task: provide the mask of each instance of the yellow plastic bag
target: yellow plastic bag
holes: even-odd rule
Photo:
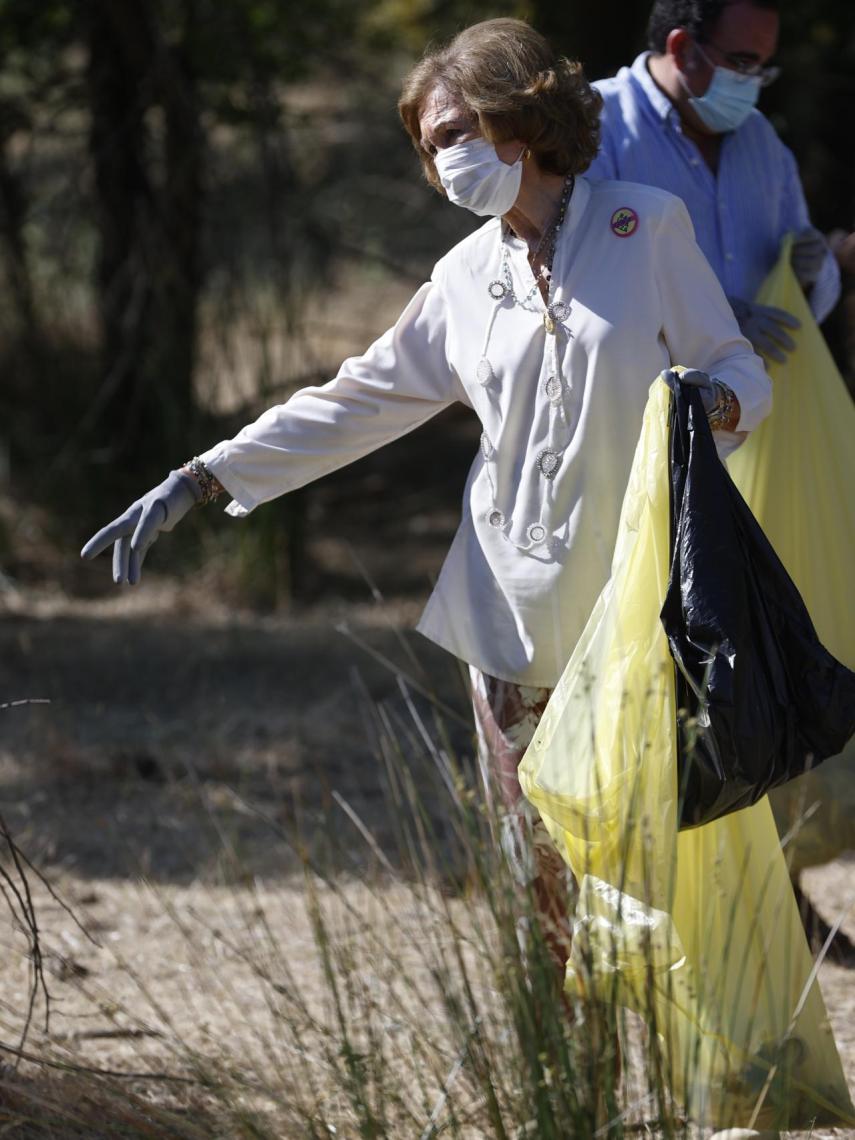
[[[817,1120],[855,1122],[855,1117],[798,914],[768,800],[703,827],[678,833],[674,673],[659,615],[667,583],[669,560],[668,415],[670,392],[660,379],[652,386],[622,512],[611,577],[554,692],[519,772],[521,784],[580,884],[573,949],[567,968],[567,988],[635,1009],[658,1032],[668,1083],[693,1119],[715,1125],[798,1126]]]
[[[759,291],[757,301],[784,309],[799,318],[802,327],[793,334],[797,345],[784,364],[768,363],[774,387],[773,412],[727,462],[731,475],[800,591],[824,646],[850,669],[855,669],[855,607],[852,603],[852,580],[855,573],[855,408],[790,265],[790,237],[783,243],[779,261]],[[776,790],[769,796],[780,831],[787,836],[787,856],[795,870],[831,860],[848,848],[855,848],[855,739],[842,756],[826,761],[811,773]]]

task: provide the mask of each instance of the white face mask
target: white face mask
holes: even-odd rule
[[[510,210],[518,197],[522,175],[522,157],[525,152],[525,147],[516,161],[511,166],[500,159],[492,143],[480,136],[438,151],[434,158],[437,174],[450,201],[467,208],[479,216],[502,216]]]
[[[713,77],[707,90],[703,96],[694,96],[682,74],[679,78],[689,96],[689,104],[704,124],[714,133],[723,133],[736,130],[745,120],[757,104],[762,84],[760,76],[743,74],[734,70],[715,65],[699,45],[695,44],[696,50],[713,69]]]

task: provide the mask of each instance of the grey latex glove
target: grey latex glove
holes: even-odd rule
[[[803,288],[809,288],[816,283],[829,250],[827,243],[821,232],[814,227],[809,226],[795,234],[791,250],[791,264],[796,276]]]
[[[795,349],[795,342],[786,330],[800,328],[800,321],[787,311],[775,307],[762,305],[737,298],[728,298],[743,335],[749,340],[757,353],[781,363],[786,361],[785,353]]]
[[[713,386],[713,382],[708,374],[696,369],[687,369],[681,373],[669,368],[661,373],[661,378],[667,383],[672,392],[676,392],[677,387],[681,382],[698,389],[705,412],[709,415],[717,406],[719,394]],[[718,457],[723,460],[741,445],[749,433],[732,430],[724,430],[713,426],[713,436]]]
[[[113,543],[113,579],[116,584],[127,583],[133,585],[139,581],[143,562],[147,551],[161,531],[171,531],[180,520],[202,498],[202,491],[195,479],[178,471],[173,471],[162,483],[132,504],[124,513],[96,533],[81,550],[81,557],[88,560],[95,557]]]
[[[662,378],[675,393],[679,384],[681,383],[698,388],[705,412],[709,415],[716,407],[718,400],[718,395],[708,374],[697,369],[687,369],[681,373],[669,368],[661,374]]]

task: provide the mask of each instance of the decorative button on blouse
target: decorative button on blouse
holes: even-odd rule
[[[479,384],[485,386],[491,382],[494,376],[493,370],[489,360],[483,356],[479,361],[476,370],[476,378]]]
[[[551,403],[555,404],[560,403],[563,393],[563,384],[561,378],[556,375],[550,375],[545,382],[544,387],[545,394]]]
[[[560,453],[548,448],[543,450],[538,454],[536,462],[543,476],[547,479],[552,479],[557,471],[560,464],[561,458]]]

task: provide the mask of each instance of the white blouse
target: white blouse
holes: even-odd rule
[[[466,482],[461,522],[418,629],[461,659],[497,677],[533,686],[554,686],[608,576],[619,516],[650,384],[671,363],[701,369],[719,378],[737,394],[741,405],[740,433],[752,430],[770,410],[771,386],[760,359],[742,335],[720,286],[695,242],[688,214],[680,199],[658,189],[629,183],[578,179],[560,232],[553,267],[555,321],[547,323],[522,242],[508,239],[508,266],[517,302],[494,283],[504,281],[500,220],[493,219],[443,256],[394,325],[361,356],[345,361],[335,378],[323,386],[306,388],[201,456],[233,498],[227,513],[244,516],[256,506],[355,460],[418,426],[456,400],[474,409],[483,427],[482,441]]]

